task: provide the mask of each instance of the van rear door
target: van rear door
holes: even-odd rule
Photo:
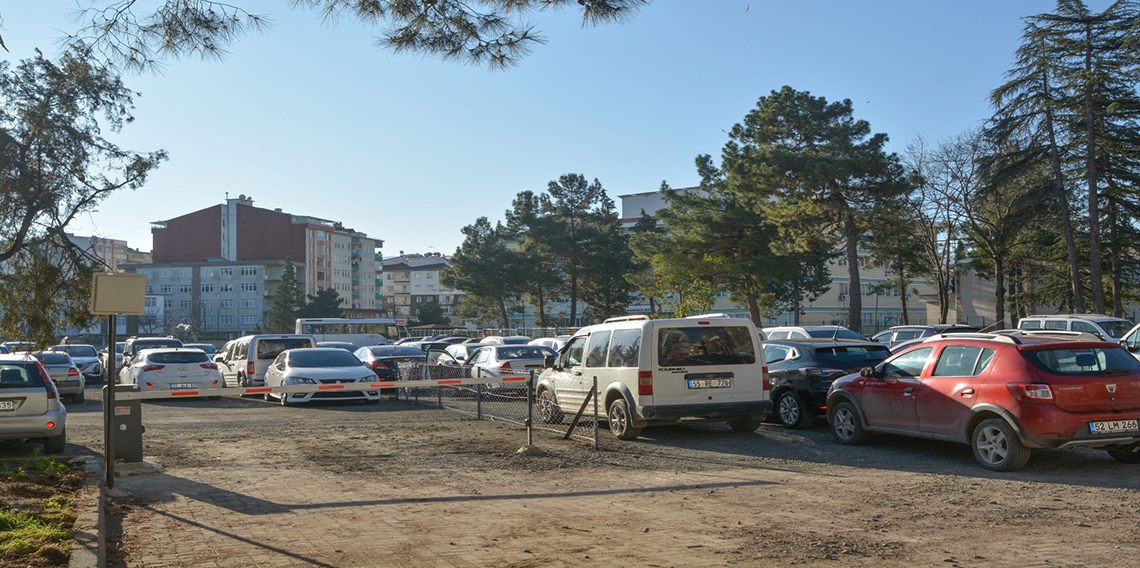
[[[660,406],[709,404],[766,400],[766,393],[763,386],[763,365],[755,334],[750,326],[720,319],[672,321],[655,327],[652,338],[647,337],[642,348],[650,347],[653,367],[653,405]]]

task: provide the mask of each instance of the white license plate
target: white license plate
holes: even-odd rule
[[[1105,434],[1128,433],[1136,432],[1140,431],[1140,421],[1136,420],[1118,420],[1116,421],[1093,422],[1089,423],[1089,430],[1091,434],[1096,434],[1100,435]]]
[[[198,384],[190,383],[174,383],[169,386],[173,389],[196,388]]]
[[[699,379],[697,380],[688,380],[688,389],[727,388],[731,387],[731,379]]]
[[[11,411],[15,410],[16,406],[15,401],[0,401],[0,411]]]

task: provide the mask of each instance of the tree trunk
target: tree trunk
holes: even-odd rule
[[[1118,205],[1115,198],[1109,197],[1108,204],[1109,241],[1111,264],[1112,312],[1113,317],[1123,317],[1122,298],[1122,260],[1120,251],[1122,247],[1122,243],[1120,237],[1117,214]]]
[[[800,314],[801,306],[801,291],[798,282],[793,281],[793,298],[792,302],[793,325],[797,326],[801,326],[801,318]]]
[[[1045,114],[1046,126],[1049,138],[1051,165],[1052,163],[1054,192],[1061,209],[1062,223],[1062,231],[1065,241],[1070,281],[1069,287],[1075,313],[1081,313],[1085,311],[1084,306],[1083,292],[1080,282],[1079,260],[1077,254],[1072,223],[1072,216],[1064,181],[1059,149],[1056,139],[1052,110],[1046,107]],[[1046,97],[1050,97],[1047,76],[1043,76],[1044,89]]]
[[[537,300],[539,313],[538,322],[539,327],[547,327],[545,310],[544,293],[543,287],[540,285],[537,289]]]
[[[510,328],[510,324],[509,315],[507,311],[506,300],[500,297],[499,301],[499,305],[502,318],[503,328],[508,329]]]
[[[1101,260],[1099,205],[1096,165],[1096,141],[1094,129],[1094,117],[1092,95],[1092,84],[1086,79],[1085,92],[1086,161],[1089,210],[1090,264],[1090,278],[1093,306],[1096,313],[1101,314],[1105,313],[1105,299]],[[1091,74],[1092,62],[1092,30],[1090,25],[1086,28],[1085,61],[1085,74]]]
[[[902,320],[902,325],[909,325],[909,318],[907,302],[908,297],[907,294],[907,282],[903,273],[899,270],[898,277],[898,284],[900,288],[900,300]]]
[[[861,316],[862,310],[858,250],[858,230],[854,216],[851,211],[847,211],[844,221],[844,230],[846,241],[846,252],[848,263],[850,298],[848,314],[848,328],[858,333],[861,328]]]
[[[948,284],[944,286],[940,285],[938,289],[939,305],[939,324],[943,324],[947,323],[949,306],[950,302],[949,297],[949,288]]]
[[[994,263],[995,283],[995,322],[999,329],[1005,328],[1005,298],[1006,294],[1005,283],[1005,275],[1004,258],[1000,255],[993,255],[992,258]]]
[[[569,327],[576,327],[577,304],[578,296],[578,278],[577,274],[572,272],[570,276],[570,318]]]
[[[753,280],[751,276],[744,276],[744,283],[747,300],[747,305],[750,318],[753,323],[757,328],[762,327],[761,319]]]

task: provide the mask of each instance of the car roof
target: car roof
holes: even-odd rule
[[[763,341],[763,345],[775,344],[794,347],[799,346],[848,346],[852,345],[859,346],[872,346],[886,348],[883,344],[877,342],[871,341],[837,338],[839,339],[823,338],[812,338],[810,339],[799,339],[767,340]]]
[[[17,352],[19,353],[5,354],[0,354],[0,362],[27,362],[31,360],[35,360],[34,358],[27,356],[23,354],[25,352]]]
[[[1091,333],[1077,332],[1072,332],[1061,330],[1012,330],[1008,333],[997,334],[993,333],[958,333],[932,336],[924,339],[921,343],[933,343],[945,341],[970,341],[997,342],[1016,345],[1019,349],[1026,348],[1038,348],[1052,346],[1080,346],[1121,347],[1118,343],[1106,341]]]
[[[200,352],[204,354],[205,352],[199,348],[187,347],[164,347],[140,350],[140,353],[145,352],[148,354],[163,353],[188,352]]]
[[[1103,321],[1130,321],[1124,318],[1120,318],[1103,314],[1055,314],[1053,315],[1033,315],[1027,316],[1021,319],[1067,319],[1080,320]]]

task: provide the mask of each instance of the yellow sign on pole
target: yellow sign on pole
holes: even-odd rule
[[[142,274],[121,274],[95,273],[93,278],[90,308],[90,313],[94,315],[145,315],[145,300],[147,277]]]

